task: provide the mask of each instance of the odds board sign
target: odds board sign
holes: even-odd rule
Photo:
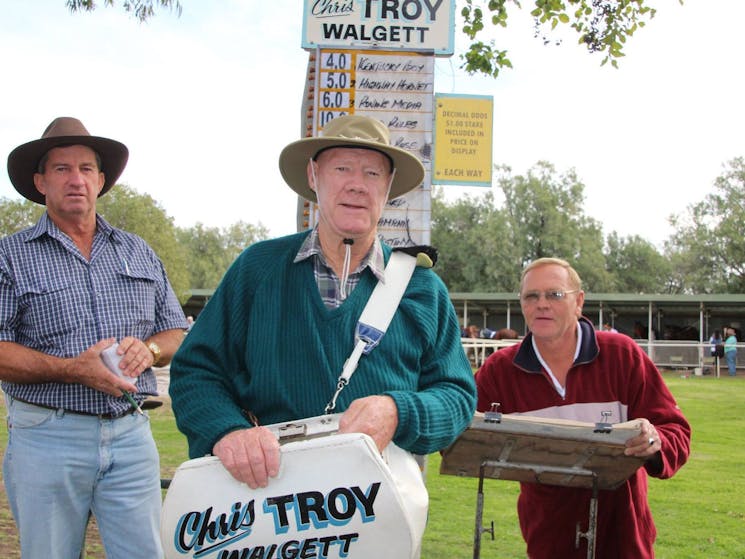
[[[489,96],[439,94],[435,95],[435,138],[432,184],[454,184],[470,186],[491,186],[492,174],[492,144],[493,98]]]
[[[303,48],[312,49],[319,47],[374,47],[384,49],[409,49],[430,51],[437,55],[448,56],[453,54],[454,32],[455,0],[305,0],[302,44]]]

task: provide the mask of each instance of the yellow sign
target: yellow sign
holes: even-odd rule
[[[489,96],[435,94],[435,134],[432,184],[454,184],[470,186],[491,186],[492,178],[493,97]]]

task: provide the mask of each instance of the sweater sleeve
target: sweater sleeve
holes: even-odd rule
[[[417,390],[395,391],[387,393],[397,402],[399,422],[393,441],[403,448],[417,454],[426,454],[440,450],[448,446],[467,428],[473,417],[476,401],[476,389],[472,370],[461,344],[458,320],[444,284],[432,271],[418,270],[421,277],[429,279],[430,285],[421,291],[428,294],[420,300],[421,304],[405,304],[404,309],[414,320],[410,336],[421,335],[428,341],[422,356]],[[416,280],[413,280],[415,293],[417,289]]]
[[[245,317],[252,300],[251,283],[246,277],[246,253],[244,252],[229,269],[213,296],[203,310],[172,360],[169,391],[178,428],[186,435],[189,445],[189,456],[193,458],[211,454],[214,444],[228,432],[251,426],[236,399],[232,378],[245,369],[241,355],[241,340],[245,340],[247,326]],[[241,301],[242,305],[234,305],[233,301]]]
[[[629,408],[629,418],[646,418],[653,424],[661,438],[661,449],[657,458],[646,463],[645,468],[651,476],[663,479],[672,477],[685,463],[690,453],[691,428],[664,381],[662,376],[652,361],[637,345],[634,349],[636,355],[636,368],[639,372],[640,380],[635,384],[637,388],[632,396]]]

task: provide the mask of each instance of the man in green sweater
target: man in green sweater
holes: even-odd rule
[[[233,476],[253,488],[264,487],[279,473],[280,447],[274,434],[263,425],[322,415],[336,389],[338,376],[355,345],[356,324],[377,282],[385,280],[385,267],[392,250],[378,239],[377,225],[387,202],[421,185],[425,170],[415,155],[390,145],[388,129],[376,119],[352,115],[337,118],[327,124],[322,136],[292,142],[280,154],[279,165],[283,178],[299,195],[318,204],[320,220],[314,230],[252,245],[234,262],[184,341],[171,366],[170,393],[179,429],[188,437],[191,458],[215,454]],[[444,284],[431,269],[416,268],[389,327],[378,346],[362,358],[348,386],[339,394],[334,411],[342,412],[339,432],[361,432],[370,436],[381,451],[392,441],[409,452],[426,455],[448,446],[470,424],[475,407],[475,387],[472,371],[461,346],[459,324]]]

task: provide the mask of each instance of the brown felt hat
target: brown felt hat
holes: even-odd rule
[[[125,145],[115,140],[90,135],[84,125],[77,119],[70,117],[57,117],[46,129],[40,139],[31,141],[15,148],[8,157],[8,172],[11,182],[19,193],[26,198],[40,204],[45,205],[45,197],[35,187],[33,178],[38,169],[39,162],[48,151],[54,148],[75,145],[82,145],[92,148],[101,158],[101,170],[105,176],[105,182],[99,196],[103,195],[114,185],[125,168],[128,158],[128,150]]]
[[[302,139],[291,143],[284,148],[279,157],[279,166],[282,176],[288,185],[302,197],[313,202],[317,201],[315,192],[309,187],[306,171],[309,160],[324,150],[337,147],[372,149],[380,152],[387,156],[391,161],[396,173],[392,183],[389,199],[394,199],[412,190],[422,184],[425,174],[424,166],[416,156],[405,150],[390,145],[390,134],[388,128],[380,121],[374,118],[358,115],[346,115],[331,120],[324,128],[320,136]]]

